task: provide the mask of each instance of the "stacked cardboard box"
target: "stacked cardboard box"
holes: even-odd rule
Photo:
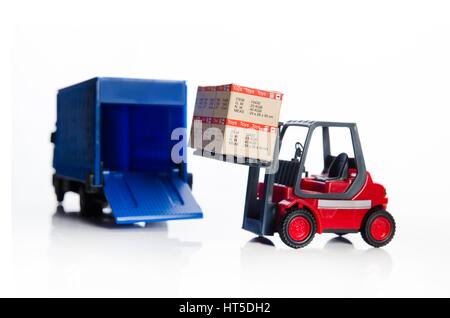
[[[190,146],[208,153],[212,153],[242,158],[250,158],[268,162],[272,161],[275,144],[278,132],[278,124],[281,104],[283,95],[278,92],[255,89],[233,84],[227,85],[198,87],[191,132]]]

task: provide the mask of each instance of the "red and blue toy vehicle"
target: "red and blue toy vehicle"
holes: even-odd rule
[[[277,151],[271,166],[263,163],[250,163],[245,206],[243,228],[258,235],[272,235],[277,231],[284,243],[293,248],[300,248],[309,244],[317,233],[335,233],[339,235],[360,232],[367,243],[375,247],[384,246],[392,240],[395,232],[395,220],[386,210],[388,201],[385,189],[382,185],[373,182],[371,175],[366,169],[356,124],[312,121],[289,121],[280,125],[280,137],[278,145],[280,150],[289,131],[302,129],[305,133],[304,143],[296,140],[293,159],[289,160],[279,159]],[[312,146],[311,141],[316,132],[322,134],[320,151],[323,156],[323,169],[318,175],[309,175],[306,169],[307,155]],[[347,148],[353,153],[350,157],[346,152],[339,152],[332,156],[331,140],[336,140],[330,135],[331,130],[346,131],[351,147]],[[260,168],[266,168],[264,182],[259,182]],[[301,138],[294,132],[292,139]]]
[[[202,211],[191,194],[192,177],[187,171],[186,162],[175,163],[171,157],[171,151],[177,141],[172,140],[171,133],[175,128],[186,127],[186,84],[181,81],[161,81],[112,78],[96,78],[62,89],[58,93],[57,124],[51,140],[55,143],[53,163],[55,170],[53,182],[58,202],[62,202],[67,191],[80,193],[81,214],[89,216],[102,215],[104,207],[109,205],[116,223],[154,222],[179,219],[202,218]],[[366,167],[356,124],[312,121],[289,121],[279,125],[279,137],[272,162],[244,160],[249,169],[243,224],[243,228],[260,236],[271,235],[278,232],[283,242],[294,248],[301,248],[310,243],[316,233],[335,233],[339,235],[360,232],[367,243],[375,247],[380,247],[390,243],[395,233],[395,220],[386,210],[388,201],[384,187],[374,182]],[[285,149],[294,151],[292,158],[284,159],[282,155]],[[310,176],[307,170],[321,162],[316,174]],[[260,181],[260,169],[265,168],[264,181]],[[342,142],[342,131],[346,134],[347,148]],[[182,142],[185,150],[187,141],[183,137]],[[290,142],[294,147],[286,148]]]

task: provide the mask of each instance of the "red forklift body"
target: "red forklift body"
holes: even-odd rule
[[[277,151],[271,165],[259,162],[249,164],[249,172],[243,223],[243,228],[258,235],[272,235],[277,231],[286,244],[295,248],[303,247],[311,241],[315,233],[335,233],[340,235],[350,233],[361,232],[365,241],[376,248],[385,245],[392,239],[395,232],[395,223],[392,217],[386,210],[388,201],[385,189],[382,185],[373,182],[370,174],[366,169],[356,124],[351,123],[318,122],[310,121],[290,121],[280,125],[279,139],[276,148],[280,149],[287,129],[292,126],[302,126],[308,129],[304,146],[297,141],[295,156],[291,161],[279,160]],[[321,175],[309,176],[305,169],[305,162],[312,134],[316,128],[322,128],[323,144],[324,170]],[[333,127],[349,128],[355,157],[349,158],[345,152],[335,156],[331,155],[329,129]],[[266,169],[264,182],[259,182],[260,168]]]
[[[294,207],[299,208],[306,208],[313,214],[316,220],[317,229],[317,233],[329,232],[336,233],[344,233],[359,232],[363,218],[369,210],[379,208],[386,209],[388,200],[386,196],[384,187],[379,184],[373,183],[370,173],[366,172],[366,181],[361,190],[350,200],[335,200],[317,199],[311,198],[305,199],[295,196],[293,188],[288,186],[275,184],[273,188],[272,202],[277,206],[275,225],[279,224],[282,217],[285,213]],[[321,182],[313,179],[315,178],[302,178],[301,189],[312,194],[317,193],[329,193],[344,192],[348,187],[350,183],[354,181],[354,175],[345,180]],[[264,183],[259,183],[259,192],[258,196],[262,195],[262,191],[264,187]]]

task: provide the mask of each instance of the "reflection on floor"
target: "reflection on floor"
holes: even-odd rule
[[[393,262],[386,249],[360,249],[355,236],[334,237],[324,244],[326,236],[321,236],[309,246],[298,250],[287,248],[277,239],[255,238],[242,245],[242,239],[249,237],[238,230],[223,237],[209,232],[200,233],[200,240],[193,242],[182,240],[186,232],[178,232],[164,223],[155,223],[128,225],[116,225],[108,215],[98,219],[83,219],[77,211],[65,211],[61,205],[49,218],[42,218],[43,213],[38,211],[24,215],[17,214],[14,219],[13,280],[18,294],[33,295],[42,294],[58,296],[150,296],[225,296],[231,293],[241,297],[263,296],[271,297],[284,296],[336,296],[336,288],[341,296],[367,295],[372,296],[380,295],[392,270]]]
[[[281,289],[284,284],[293,284],[303,289],[310,289],[310,296],[322,296],[327,295],[326,289],[333,288],[343,289],[342,297],[346,295],[344,290],[350,291],[353,295],[355,290],[366,291],[372,284],[372,292],[376,293],[382,289],[380,282],[386,279],[392,271],[392,259],[388,252],[383,249],[369,248],[365,250],[355,248],[351,241],[351,237],[338,237],[329,240],[323,248],[315,248],[310,246],[297,250],[285,248],[278,248],[267,238],[255,238],[249,241],[241,250],[241,277],[245,288],[251,288],[256,294],[258,289],[278,283]],[[321,282],[326,281],[326,284],[317,285],[319,275]]]
[[[75,287],[79,289],[83,285],[90,286],[94,280],[99,287],[103,284],[110,295],[112,286],[121,286],[120,290],[114,291],[119,295],[133,295],[133,290],[124,290],[124,286],[133,286],[128,281],[137,280],[150,287],[157,285],[161,294],[167,294],[174,293],[179,286],[164,283],[170,274],[170,282],[182,282],[175,276],[180,276],[190,261],[192,255],[201,248],[201,242],[186,242],[168,237],[168,230],[166,222],[128,225],[116,225],[111,217],[106,215],[102,218],[87,219],[80,217],[79,212],[66,212],[60,205],[52,217],[52,226],[50,238],[49,260],[52,273],[50,277],[50,289],[55,290]]]

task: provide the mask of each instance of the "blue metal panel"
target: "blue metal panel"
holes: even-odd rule
[[[102,157],[102,109],[104,105],[120,105],[152,107],[154,123],[153,131],[165,131],[177,127],[173,126],[186,127],[186,85],[184,81],[174,81],[110,78],[94,78],[59,90],[57,101],[57,128],[55,136],[55,146],[53,164],[57,175],[81,181],[85,181],[88,174],[93,173],[95,185],[101,185],[101,162],[109,159]],[[150,124],[150,117],[147,115],[148,125],[132,130],[135,132],[139,130],[144,131]],[[159,142],[167,141],[166,147],[171,145],[170,137],[164,136]],[[172,107],[180,107],[177,111],[164,110]],[[186,171],[185,163],[183,163],[184,171]],[[182,179],[187,180],[186,174]],[[123,121],[118,124],[127,124]],[[126,152],[130,149],[122,149]],[[167,125],[164,129],[163,125]]]
[[[99,98],[100,103],[110,103],[152,105],[185,105],[186,93],[185,88],[186,86],[184,81],[145,80],[139,79],[105,78],[99,78],[99,89],[100,93]]]
[[[182,127],[186,128],[187,126],[187,88],[186,84],[183,85],[184,91],[184,98],[183,103],[184,107],[182,109]],[[186,183],[188,180],[187,166],[187,162],[183,161],[182,163],[183,167],[183,179]],[[186,131],[183,137],[183,151],[187,151],[187,133]],[[183,155],[187,158],[187,153]]]
[[[128,172],[104,172],[104,189],[107,199],[110,205],[117,224],[122,224],[140,222],[150,222],[181,219],[202,218],[202,213],[200,208],[194,199],[188,185],[179,178],[178,174],[171,174],[165,175],[159,174]]]
[[[102,122],[101,127],[101,155],[104,171],[135,171],[168,173],[177,166],[171,159],[171,150],[176,141],[171,140],[171,134],[174,129],[183,126],[183,117],[184,107],[180,106],[154,105],[114,104],[102,104],[101,109]]]
[[[111,161],[113,156],[129,156],[130,166],[124,168],[132,170],[155,170],[159,169],[167,171],[173,168],[170,157],[170,149],[173,143],[170,139],[170,134],[173,129],[179,127],[186,127],[187,90],[185,81],[150,80],[142,79],[110,78],[102,77],[98,79],[97,100],[97,113],[95,161],[95,183],[99,186],[101,178],[100,164]],[[111,129],[105,130],[102,126],[110,124],[104,122],[104,113],[108,107],[127,107],[129,122],[125,123],[126,116],[118,119],[116,124],[131,127],[127,149],[118,149],[114,152],[105,152],[102,143],[111,143],[107,136],[111,133]],[[148,161],[143,158],[144,151],[148,157]],[[153,140],[153,145],[148,145],[149,140]],[[186,166],[183,162],[183,171],[186,171]],[[187,175],[182,178],[187,182]],[[106,166],[106,170],[112,170]],[[124,153],[119,155],[119,151]],[[142,155],[137,155],[138,151]],[[147,140],[147,143],[141,142]],[[156,156],[159,151],[160,155]],[[111,118],[109,115],[107,120]]]
[[[94,120],[95,116],[96,90],[96,78],[60,90],[58,91],[57,100],[57,116],[55,142],[53,164],[56,174],[60,176],[84,182],[88,174],[93,171],[95,154],[94,150],[95,132],[96,129]]]
[[[94,112],[95,114],[94,118],[95,124],[94,157],[94,184],[100,187],[101,183],[101,157],[100,159],[101,153],[101,113],[100,94],[99,81],[97,77],[95,84],[96,93],[95,98],[95,108]]]

